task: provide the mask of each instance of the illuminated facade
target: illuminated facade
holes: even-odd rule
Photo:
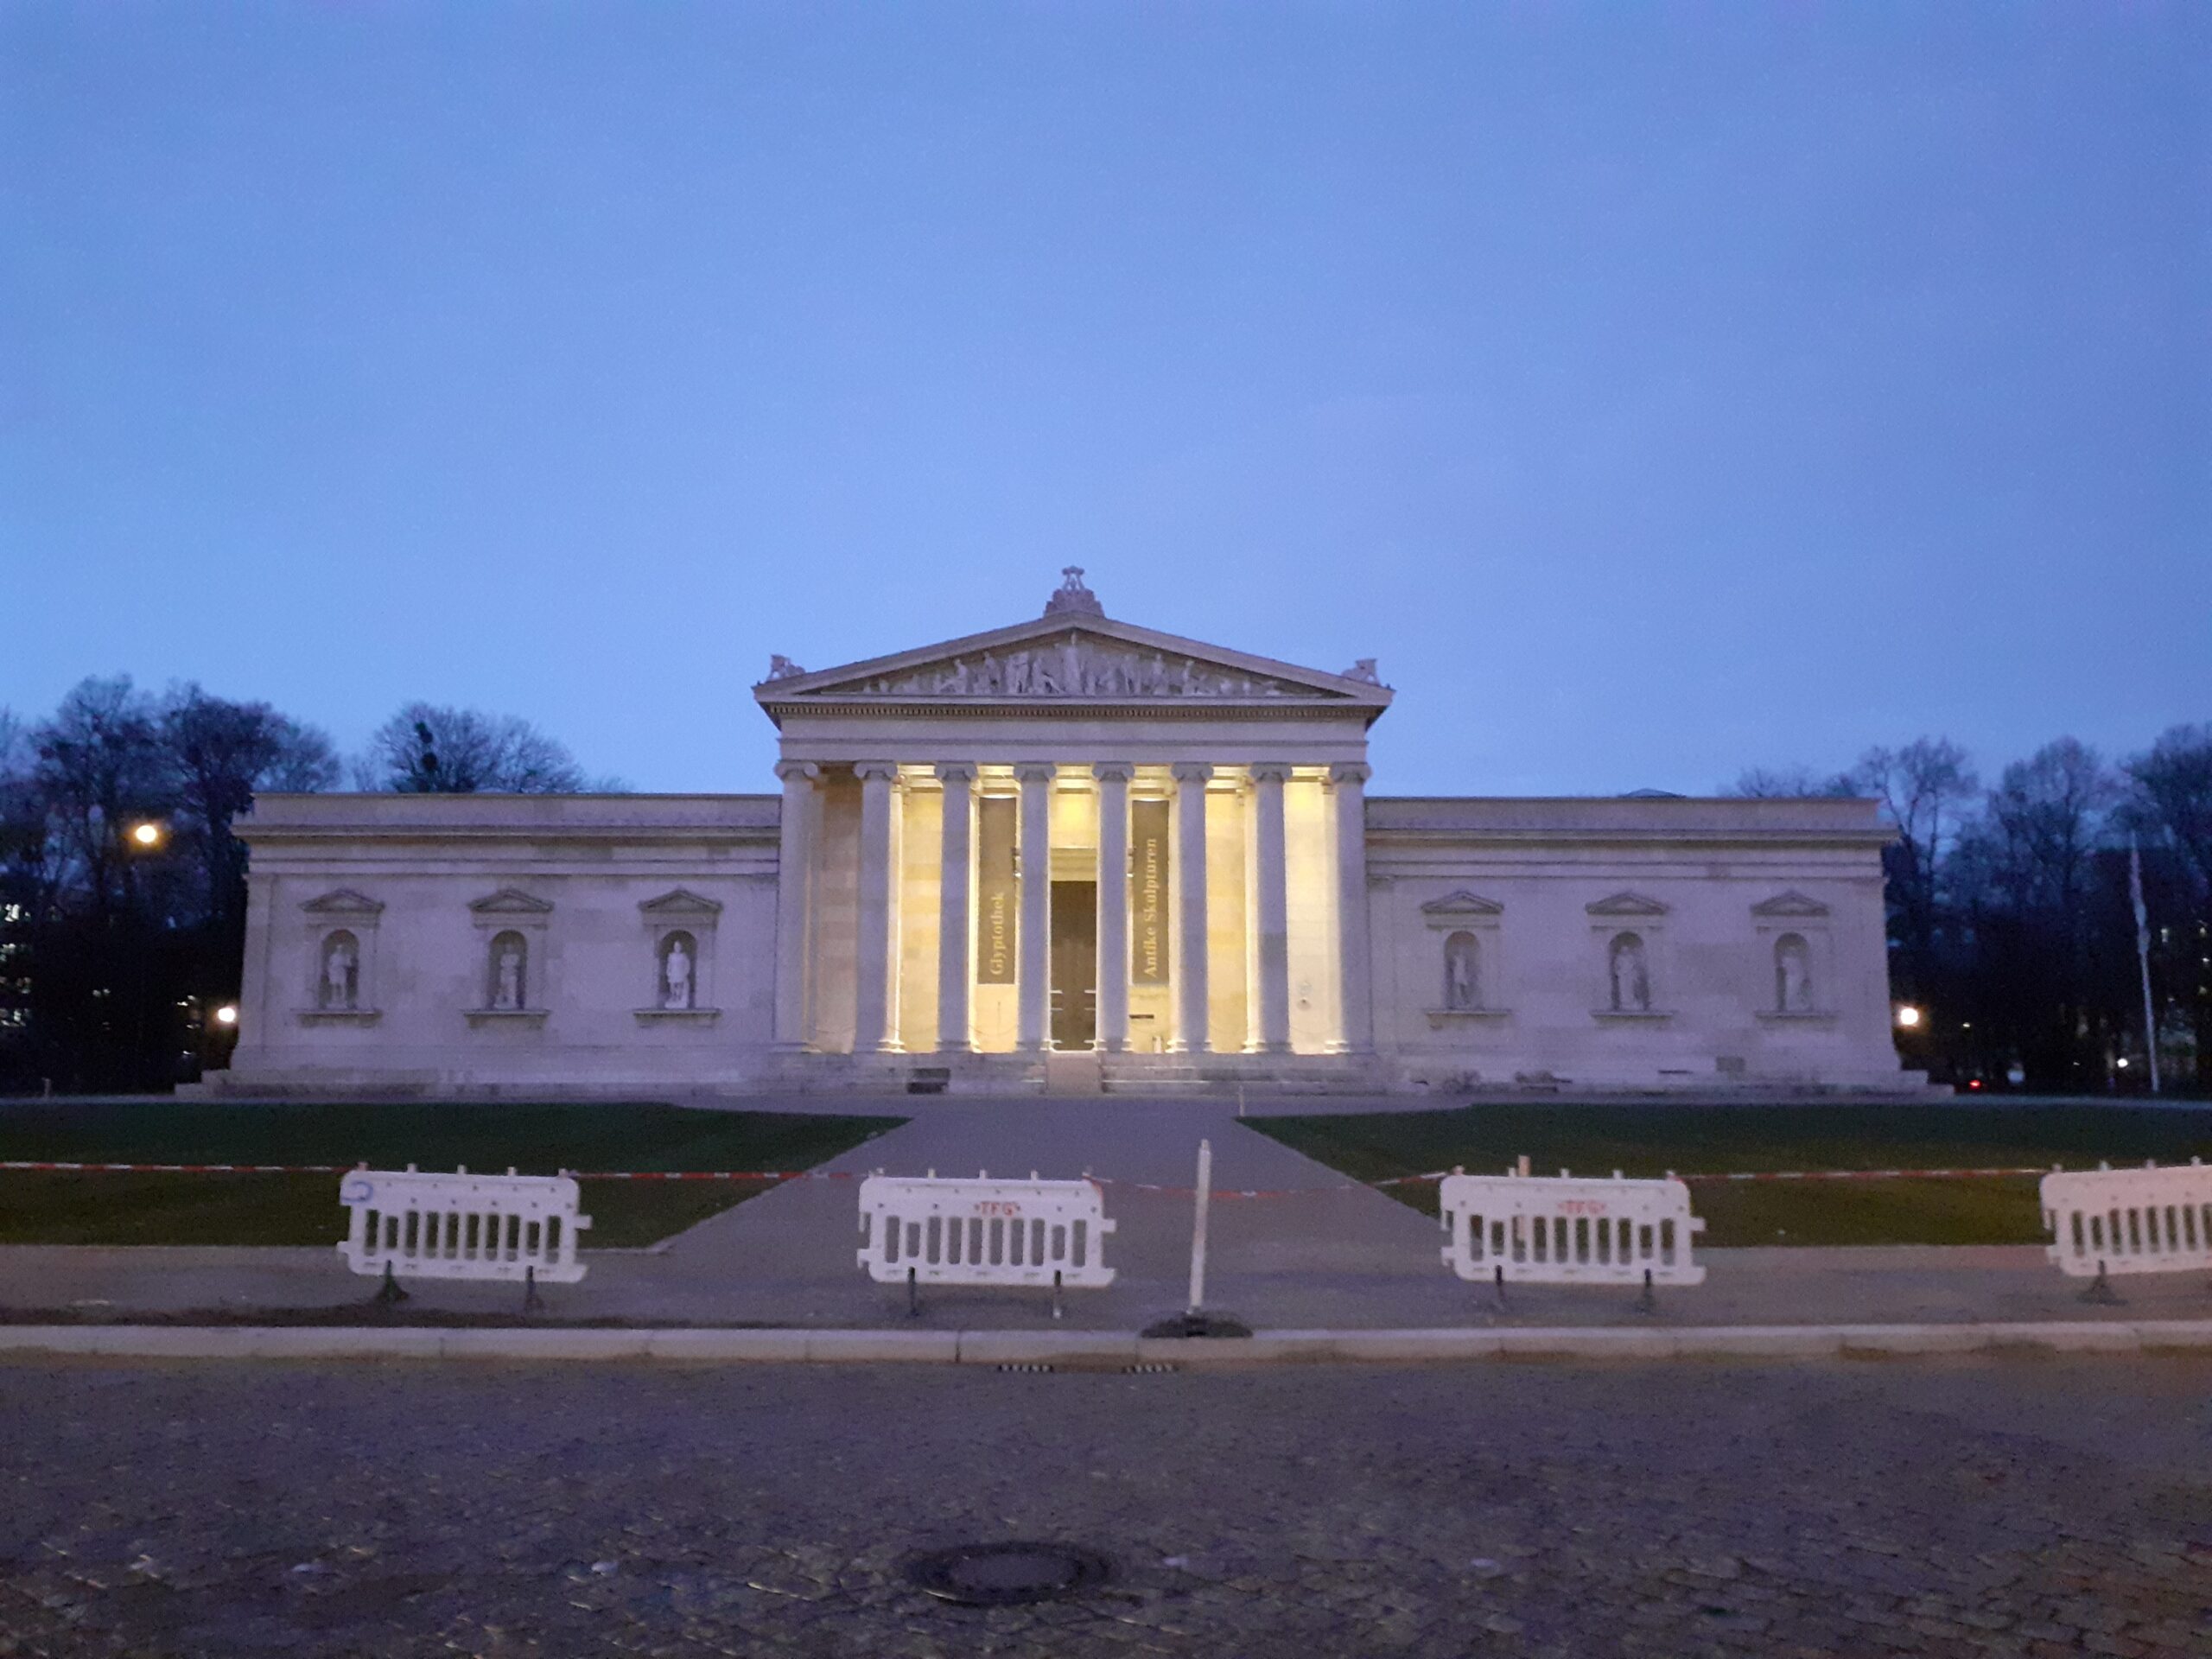
[[[1403,1089],[1907,1089],[1890,1040],[1879,849],[1887,837],[1869,802],[1825,800],[1387,798],[1368,794],[1367,732],[1392,701],[1369,663],[1322,673],[1109,620],[1073,570],[1039,620],[817,673],[778,658],[754,697],[781,734],[777,796],[302,796],[267,798],[240,827],[254,849],[245,991],[231,1091],[873,1088],[1173,1093],[1236,1085],[1334,1092]]]

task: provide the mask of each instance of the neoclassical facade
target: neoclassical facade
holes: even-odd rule
[[[1073,569],[1034,621],[814,673],[778,658],[753,696],[781,734],[777,796],[268,796],[239,826],[253,853],[240,1040],[224,1090],[444,1093],[877,1088],[1179,1093],[1206,1089],[1619,1090],[1813,1088],[1909,1093],[1891,1040],[1879,851],[1888,835],[1865,800],[1398,798],[1370,795],[1367,733],[1392,702],[1369,661],[1329,674],[1110,620]]]

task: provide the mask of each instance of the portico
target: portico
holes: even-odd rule
[[[1366,980],[1365,731],[1390,695],[1370,679],[1314,673],[1107,620],[1073,572],[1040,621],[819,674],[783,673],[756,693],[781,730],[784,836],[778,898],[777,1042],[789,1051],[860,1054],[1271,1054],[1358,1052],[1366,1041],[1356,995]]]

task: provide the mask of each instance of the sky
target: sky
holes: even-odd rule
[[[1868,746],[1948,734],[1993,772],[2062,734],[2124,755],[2212,707],[2212,15],[2192,5],[1713,5],[448,3],[10,3],[0,10],[0,705],[35,718],[88,673],[270,701],[352,748],[410,699],[522,715],[641,790],[772,791],[773,730],[749,696],[775,652],[817,669],[1027,620],[1074,563],[1116,618],[1330,671],[1374,656],[1398,701],[1372,734],[1376,794],[1710,792],[1751,766],[1842,768]]]

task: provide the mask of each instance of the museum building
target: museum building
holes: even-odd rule
[[[1304,669],[1111,620],[1072,568],[1037,620],[818,672],[777,658],[753,696],[779,732],[779,795],[268,795],[238,827],[252,850],[240,1039],[222,1092],[474,1094],[839,1088],[1166,1094],[1215,1090],[1914,1090],[1891,1046],[1879,851],[1891,836],[1868,800],[1813,799],[1389,798],[1368,793],[1367,734],[1393,699],[1367,660],[1340,674]]]

